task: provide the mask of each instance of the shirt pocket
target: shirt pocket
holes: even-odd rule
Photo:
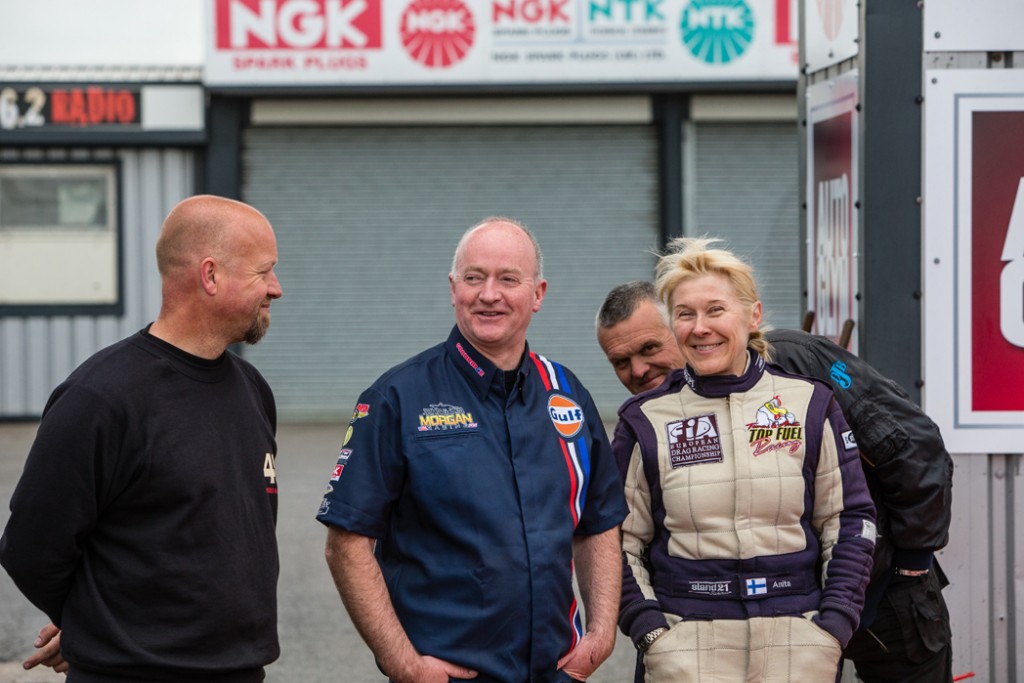
[[[490,479],[488,475],[495,462],[487,441],[479,431],[466,429],[449,429],[416,434],[408,451],[407,463],[409,474],[409,486],[428,497],[453,503],[464,504],[474,489]]]

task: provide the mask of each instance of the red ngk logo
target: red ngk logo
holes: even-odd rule
[[[447,68],[462,60],[472,47],[475,35],[475,25],[472,13],[461,0],[414,0],[406,9],[401,18],[401,38],[404,47],[413,59],[430,68]]]
[[[500,24],[503,20],[522,21],[528,23],[570,23],[570,18],[566,8],[571,0],[492,0],[492,19],[494,24]]]
[[[218,49],[232,50],[257,49],[361,49],[381,47],[381,0],[216,0],[216,43]]]

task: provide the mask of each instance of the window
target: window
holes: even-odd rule
[[[0,314],[118,314],[122,311],[119,206],[119,168],[115,163],[99,164],[91,163],[0,164]]]

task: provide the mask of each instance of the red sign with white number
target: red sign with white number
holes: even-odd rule
[[[1024,453],[1024,210],[1024,73],[1010,69],[939,69],[926,72],[925,83],[924,158],[923,311],[924,408],[937,423],[950,453]]]
[[[972,409],[978,411],[1024,411],[1024,293],[1024,196],[1020,195],[1021,181],[1024,176],[1024,111],[977,111],[972,114],[973,151],[972,168],[971,265]]]

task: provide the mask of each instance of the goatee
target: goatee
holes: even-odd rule
[[[270,321],[269,313],[265,316],[259,314],[246,331],[243,339],[245,343],[253,345],[259,342],[265,335],[269,327]]]

